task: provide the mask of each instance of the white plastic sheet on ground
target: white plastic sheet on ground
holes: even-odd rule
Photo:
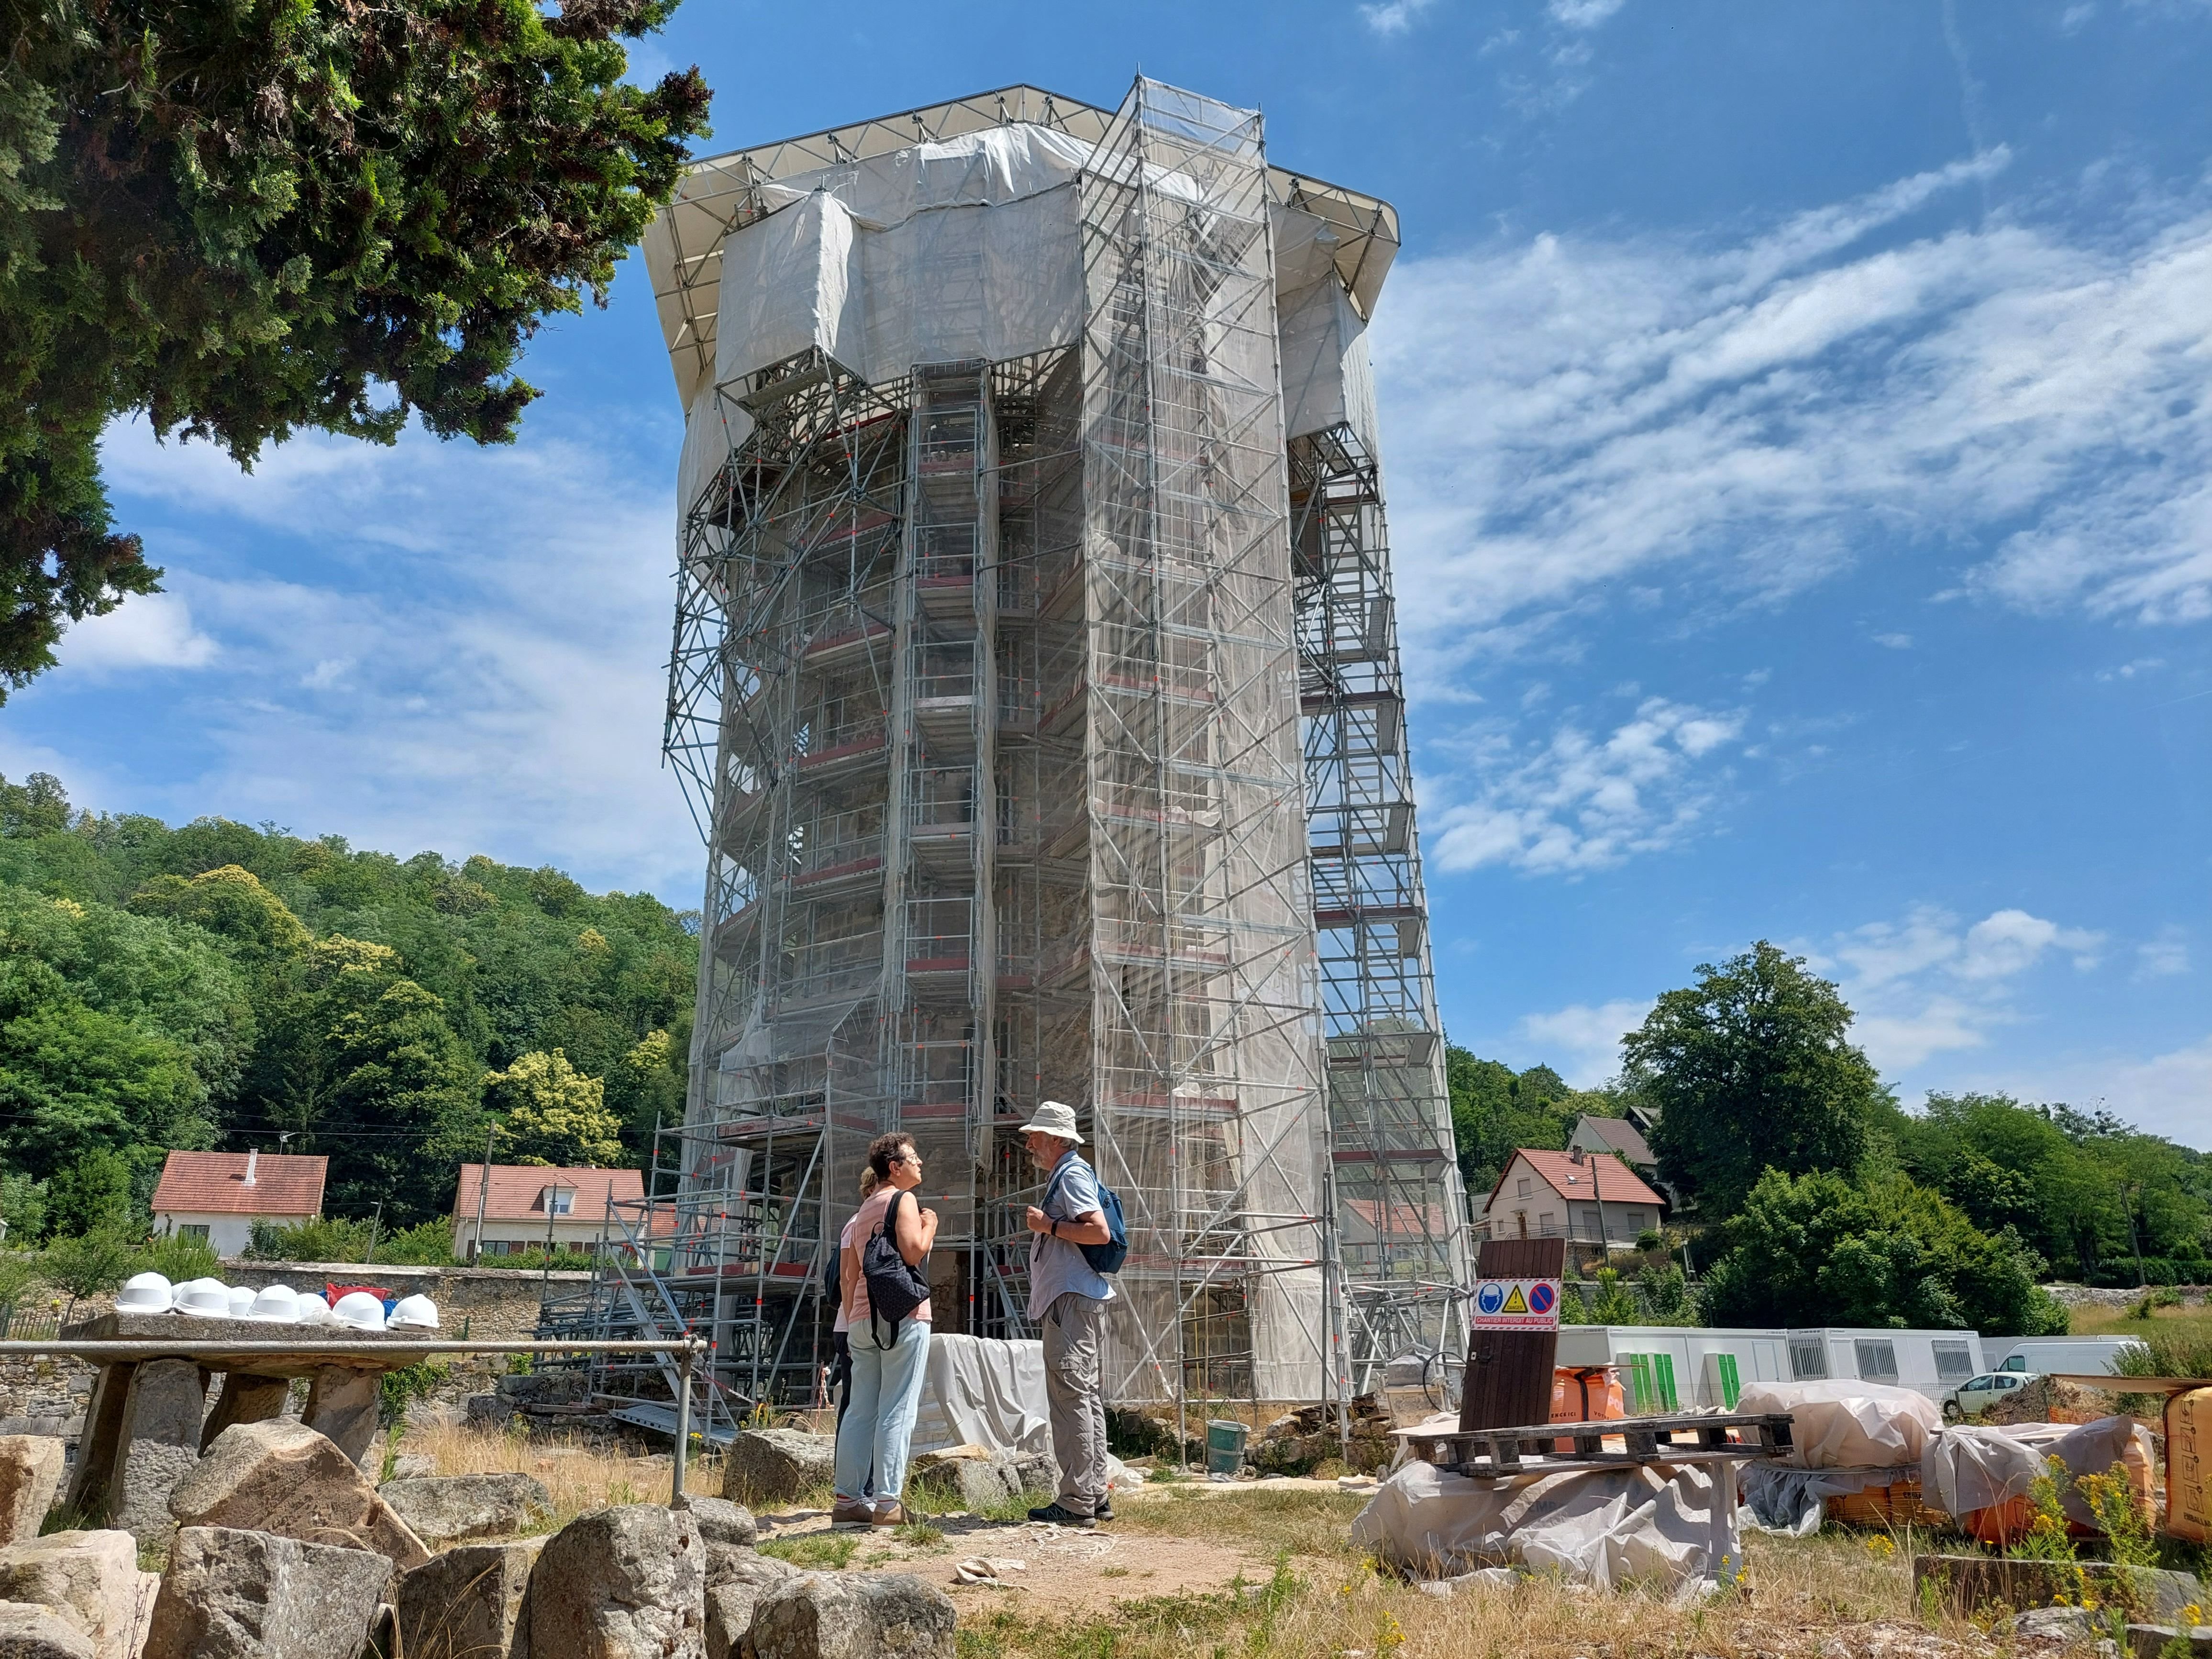
[[[2132,1438],[2146,1462],[2151,1450],[2148,1431],[2128,1419],[2114,1417],[2084,1425],[2036,1424],[1947,1428],[1931,1441],[1922,1463],[1923,1495],[1927,1503],[1955,1516],[2025,1496],[2049,1458],[2055,1457],[2074,1475],[2105,1473],[2122,1460]],[[2063,1501],[2069,1518],[2086,1525],[2094,1521],[2081,1495],[2069,1489]]]
[[[1793,1416],[1793,1453],[1781,1461],[1798,1468],[1904,1469],[1920,1462],[1929,1441],[1942,1428],[1941,1413],[1933,1403],[1915,1390],[1861,1381],[1755,1383],[1742,1389],[1735,1411],[1750,1414],[1784,1413]]]
[[[911,1444],[914,1453],[944,1450],[974,1444],[994,1451],[1036,1453],[1051,1450],[1041,1342],[946,1334],[932,1336],[925,1367],[925,1381]]]
[[[1714,1560],[1713,1478],[1708,1466],[1648,1465],[1478,1481],[1416,1462],[1394,1474],[1352,1524],[1351,1539],[1392,1564],[1428,1579],[1452,1577],[1488,1566],[1513,1565],[1612,1590],[1633,1579],[1675,1585],[1733,1574],[1741,1559],[1733,1504],[1728,1506],[1718,1531],[1720,1561]]]

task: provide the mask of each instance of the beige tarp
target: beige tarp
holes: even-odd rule
[[[1904,1468],[1919,1462],[1930,1437],[1942,1430],[1942,1419],[1936,1405],[1913,1389],[1859,1381],[1755,1383],[1742,1389],[1735,1410],[1741,1413],[1786,1413],[1793,1417],[1793,1452],[1784,1462],[1791,1467],[1811,1468]]]

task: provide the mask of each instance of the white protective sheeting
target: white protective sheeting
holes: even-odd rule
[[[1042,1342],[933,1334],[926,1362],[924,1383],[911,1443],[915,1454],[972,1444],[989,1450],[1028,1453],[1049,1452],[1050,1443]]]
[[[895,380],[917,363],[1019,357],[1074,342],[1083,328],[1083,289],[1077,177],[1089,147],[1049,129],[1018,125],[912,148],[763,187],[775,210],[726,240],[718,307],[715,378],[724,384],[816,346],[872,385]]]
[[[2105,1474],[2123,1459],[2131,1439],[2147,1464],[2152,1449],[2148,1431],[2131,1419],[2114,1416],[2085,1425],[2027,1424],[1996,1426],[1961,1425],[1945,1429],[1930,1442],[1922,1464],[1922,1486],[1925,1502],[1956,1517],[2027,1494],[2032,1482],[2045,1472],[2045,1461],[2055,1456],[2072,1475]],[[2087,1526],[2094,1519],[2080,1494],[2069,1488],[2063,1501],[2069,1518]]]
[[[1714,1481],[1707,1466],[1646,1465],[1480,1482],[1415,1462],[1395,1473],[1352,1523],[1352,1541],[1426,1579],[1446,1578],[1487,1566],[1517,1565],[1536,1572],[1555,1571],[1570,1581],[1612,1589],[1634,1578],[1675,1583],[1732,1573],[1741,1559],[1734,1504],[1728,1504],[1717,1533],[1713,1511]]]
[[[1784,1462],[1795,1467],[1817,1468],[1902,1468],[1919,1462],[1931,1437],[1942,1429],[1941,1413],[1925,1396],[1911,1389],[1860,1381],[1753,1384],[1742,1389],[1735,1410],[1745,1414],[1785,1413],[1793,1416],[1793,1450]]]
[[[702,386],[687,413],[684,437],[679,458],[678,500],[680,513],[688,513],[697,502],[710,478],[750,431],[752,422],[744,411],[720,398],[713,386]]]
[[[1363,321],[1332,270],[1325,265],[1322,277],[1298,292],[1284,294],[1278,305],[1286,437],[1293,438],[1348,423],[1372,453],[1377,448],[1373,379]]]
[[[716,380],[722,384],[816,346],[844,362],[848,332],[857,340],[856,319],[851,317],[854,228],[850,214],[836,197],[816,191],[732,235],[725,243],[716,345]]]

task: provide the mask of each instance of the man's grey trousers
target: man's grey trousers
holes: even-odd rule
[[[1060,1471],[1057,1502],[1076,1515],[1092,1516],[1107,1492],[1107,1440],[1101,1377],[1101,1341],[1104,1303],[1070,1291],[1057,1297],[1047,1310],[1041,1327],[1052,1444]]]

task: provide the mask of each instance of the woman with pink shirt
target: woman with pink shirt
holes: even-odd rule
[[[939,1217],[908,1196],[921,1183],[921,1160],[910,1136],[894,1131],[871,1143],[868,1161],[879,1182],[841,1235],[842,1308],[852,1361],[846,1408],[836,1437],[834,1527],[896,1527],[906,1520],[901,1499],[930,1338],[931,1306],[926,1298],[890,1329],[872,1318],[860,1261],[867,1241],[890,1220],[892,1243],[905,1262],[919,1268],[931,1252]],[[875,1501],[867,1498],[872,1471]]]

